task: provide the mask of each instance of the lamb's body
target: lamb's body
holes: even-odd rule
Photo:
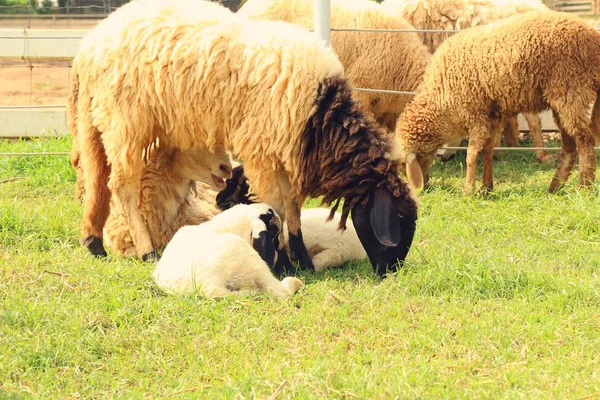
[[[346,72],[356,86],[366,88],[408,91],[413,92],[420,83],[430,57],[416,33],[356,32],[339,32],[333,31],[331,39],[333,48],[343,65]],[[331,0],[331,28],[347,28],[412,30],[411,26],[396,13],[390,13],[372,0]],[[279,20],[293,23],[308,29],[314,29],[314,0],[248,0],[237,13],[256,20]],[[358,92],[354,94],[367,109],[371,110],[379,121],[393,131],[397,119],[407,103],[412,99],[412,95],[399,95],[364,92]]]
[[[235,207],[200,225],[182,227],[168,244],[154,273],[158,286],[169,293],[180,294],[188,294],[198,290],[202,295],[210,298],[264,291],[282,299],[289,297],[302,287],[303,283],[296,278],[289,277],[280,282],[272,275],[267,264],[252,246],[251,241],[269,228],[264,218],[269,207],[264,204],[254,204]]]
[[[550,108],[561,131],[563,151],[558,169],[550,189],[554,190],[568,177],[576,156],[575,142],[579,151],[581,185],[593,182],[596,163],[594,151],[594,136],[590,127],[589,106],[596,100],[600,84],[600,41],[600,35],[583,21],[575,17],[548,11],[527,13],[484,26],[462,31],[446,41],[436,52],[426,73],[422,89],[405,111],[398,123],[397,131],[407,154],[409,180],[416,186],[422,186],[421,168],[427,176],[433,154],[444,143],[469,134],[470,138],[467,156],[467,191],[471,190],[474,182],[477,155],[485,145],[484,168],[484,184],[486,188],[492,188],[491,160],[494,137],[499,133],[504,115],[522,112],[540,112]],[[597,121],[598,115],[595,103],[593,120]]]
[[[461,30],[484,25],[516,15],[532,11],[543,11],[548,9],[541,0],[385,0],[382,7],[398,12],[417,29],[428,30]],[[532,113],[523,113],[528,124],[534,147],[544,147],[540,116]],[[453,33],[433,32],[419,32],[420,37],[429,50],[433,54],[437,49]],[[504,138],[508,146],[517,146],[519,142],[519,131],[516,115],[509,115],[504,128]],[[548,161],[553,160],[545,150],[536,150],[536,157],[537,161]],[[447,161],[455,154],[456,150],[446,150],[440,153],[441,159]],[[448,146],[453,147],[459,146],[462,138],[448,143]]]
[[[159,148],[149,156],[141,178],[139,202],[139,208],[151,238],[154,248],[161,249],[169,242],[178,229],[186,225],[197,225],[209,220],[221,211],[216,207],[215,198],[217,193],[204,183],[191,179],[190,171],[199,167],[178,151],[164,148]],[[104,228],[104,236],[109,247],[124,256],[132,256],[136,255],[135,247],[123,208],[118,200],[114,196],[111,200],[111,208],[109,217]]]
[[[286,220],[294,244],[292,252],[307,268],[312,266],[302,241],[299,216],[300,205],[306,197],[324,196],[326,204],[345,198],[342,225],[352,207],[381,214],[381,207],[367,201],[374,196],[390,212],[401,213],[382,226],[375,226],[365,218],[362,226],[369,238],[375,238],[374,230],[385,229],[401,245],[371,254],[372,262],[383,254],[395,254],[392,258],[403,260],[413,239],[416,207],[407,187],[396,175],[396,143],[357,108],[336,55],[311,33],[282,22],[255,22],[232,14],[221,6],[201,0],[160,1],[140,0],[125,5],[99,24],[82,42],[81,49],[73,63],[79,67],[78,129],[80,136],[81,164],[84,169],[87,195],[84,210],[83,232],[91,252],[102,237],[103,219],[108,197],[107,177],[114,194],[118,196],[130,223],[138,255],[143,258],[154,251],[135,200],[143,165],[139,154],[158,139],[161,146],[176,147],[183,150],[207,147],[216,153],[228,148],[245,163],[247,173],[260,200],[272,205]]]

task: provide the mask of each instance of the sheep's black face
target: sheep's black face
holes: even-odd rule
[[[232,169],[232,177],[226,180],[226,187],[219,192],[216,198],[217,206],[222,210],[226,210],[238,204],[251,204],[254,202],[249,199],[249,187],[248,180],[244,173],[243,165],[240,165]]]
[[[399,210],[392,194],[383,189],[378,189],[370,197],[366,207],[358,204],[352,208],[352,219],[358,236],[366,252],[375,271],[381,276],[388,272],[395,272],[404,261],[411,246],[416,227],[416,214]]]

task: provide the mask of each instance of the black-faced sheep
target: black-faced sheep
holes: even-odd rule
[[[239,205],[218,215],[210,221],[197,226],[185,226],[180,229],[166,247],[154,273],[155,280],[160,288],[167,292],[177,294],[189,294],[196,291],[209,298],[223,297],[233,294],[246,294],[250,292],[267,292],[281,299],[289,298],[303,286],[302,280],[289,276],[280,281],[273,276],[270,270],[273,265],[279,243],[279,235],[281,228],[281,221],[273,209],[267,205],[260,204]]]
[[[526,12],[548,10],[541,0],[384,0],[383,7],[389,10],[397,12],[417,29],[426,30],[461,30],[483,25]],[[523,115],[529,127],[530,133],[535,147],[544,147],[540,116],[530,113],[524,113]],[[504,128],[504,138],[507,146],[517,146],[519,142],[519,132],[516,115],[508,115]],[[435,32],[420,32],[419,35],[432,54],[453,33]],[[536,150],[536,157],[537,161],[550,161],[554,159],[544,150]],[[438,155],[444,162],[452,158],[456,150],[439,150]],[[448,143],[449,148],[459,146],[462,138]]]
[[[470,192],[474,186],[477,156],[484,149],[483,185],[486,190],[493,187],[492,166],[493,143],[501,128],[504,115],[522,112],[539,112],[551,108],[562,139],[562,152],[555,176],[549,189],[554,192],[568,177],[579,151],[580,185],[589,185],[594,179],[596,160],[594,152],[595,139],[590,124],[596,129],[599,125],[600,107],[598,96],[600,79],[600,34],[585,22],[576,17],[549,11],[526,13],[491,24],[462,31],[444,42],[434,55],[419,93],[401,116],[396,131],[403,145],[409,182],[415,187],[423,187],[437,149],[450,140],[468,135],[466,191]],[[591,120],[588,112],[590,105],[595,101]]]
[[[290,233],[290,252],[304,267],[313,268],[302,239],[299,207],[307,197],[323,196],[324,203],[338,205],[343,200],[341,228],[351,211],[357,233],[374,267],[381,275],[404,260],[412,242],[416,224],[417,206],[409,187],[397,177],[399,143],[360,110],[338,59],[314,34],[281,22],[258,22],[234,15],[219,5],[201,0],[166,1],[140,0],[126,4],[100,23],[83,41],[74,62],[79,68],[78,130],[81,160],[86,186],[83,228],[85,243],[93,254],[103,254],[102,231],[108,214],[109,186],[119,199],[127,216],[138,255],[144,259],[156,256],[136,201],[143,164],[140,154],[153,143],[182,149],[205,148],[215,152],[231,149],[236,157],[244,161],[247,174],[258,199],[273,206],[285,219]]]
[[[357,87],[396,90],[413,92],[420,83],[430,56],[427,50],[422,44],[416,33],[406,32],[401,33],[383,32],[341,32],[333,31],[331,37],[332,46],[343,65],[346,74]],[[409,30],[414,29],[398,14],[388,12],[372,0],[331,0],[331,28],[348,28]],[[248,0],[237,13],[256,20],[277,20],[294,23],[308,29],[312,29],[314,24],[314,0]],[[377,120],[393,132],[398,117],[408,102],[412,99],[412,95],[402,95],[367,92],[355,92],[355,96],[365,107],[373,112]]]

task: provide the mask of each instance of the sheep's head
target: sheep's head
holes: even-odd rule
[[[174,149],[171,155],[171,165],[166,167],[178,168],[181,175],[186,179],[203,182],[209,185],[213,190],[220,191],[226,187],[225,180],[231,176],[232,166],[231,162],[225,150],[218,150],[213,153],[207,149],[203,148],[192,148],[184,150]]]
[[[248,179],[245,174],[243,165],[239,165],[233,168],[231,178],[227,179],[225,188],[220,191],[216,197],[217,206],[222,210],[226,210],[238,204],[251,204],[254,202],[250,199]]]
[[[352,219],[358,236],[376,272],[381,276],[385,275],[388,271],[396,271],[399,265],[403,263],[411,247],[416,227],[417,213],[417,201],[412,191],[397,175],[390,172],[387,184],[374,189],[368,196],[365,201],[355,204],[352,208]]]

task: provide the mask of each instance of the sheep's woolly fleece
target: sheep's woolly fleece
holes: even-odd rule
[[[271,273],[268,266],[251,245],[252,240],[260,236],[261,232],[272,229],[274,223],[280,230],[281,222],[278,216],[267,204],[239,205],[220,214],[210,221],[200,225],[182,227],[168,244],[154,274],[158,286],[169,293],[178,294],[187,294],[197,291],[207,297],[222,297],[234,294],[245,294],[252,292],[264,291],[282,299],[289,297],[304,285],[299,279],[291,277],[278,281]],[[267,215],[274,216],[270,221],[264,221]]]
[[[332,31],[332,46],[344,66],[346,73],[356,87],[408,91],[414,91],[420,83],[430,56],[415,33],[363,32],[342,32]],[[396,13],[388,12],[378,4],[370,0],[331,0],[331,28],[367,28],[409,30],[413,28]],[[297,24],[308,29],[313,29],[314,19],[314,0],[248,0],[237,13],[255,19],[280,20]],[[358,92],[354,95],[367,107],[371,110],[380,122],[385,122],[389,129],[393,130],[396,119],[412,96],[362,92]]]
[[[451,139],[465,136],[468,131],[480,131],[476,138],[472,133],[470,141],[475,146],[482,146],[489,138],[491,128],[499,113],[540,112],[550,107],[559,117],[560,124],[577,142],[578,150],[586,152],[580,156],[580,167],[588,178],[594,179],[595,157],[587,151],[594,140],[590,127],[589,107],[596,98],[600,85],[600,39],[600,34],[579,18],[551,11],[539,11],[526,13],[483,26],[462,31],[446,41],[435,54],[427,70],[421,90],[400,118],[396,131],[406,153],[428,154],[432,152]]]
[[[460,30],[486,24],[515,15],[531,11],[548,10],[541,0],[385,0],[382,5],[389,10],[397,12],[417,29]],[[448,38],[453,33],[443,33],[421,32],[419,34],[431,53],[434,53],[444,40]]]

